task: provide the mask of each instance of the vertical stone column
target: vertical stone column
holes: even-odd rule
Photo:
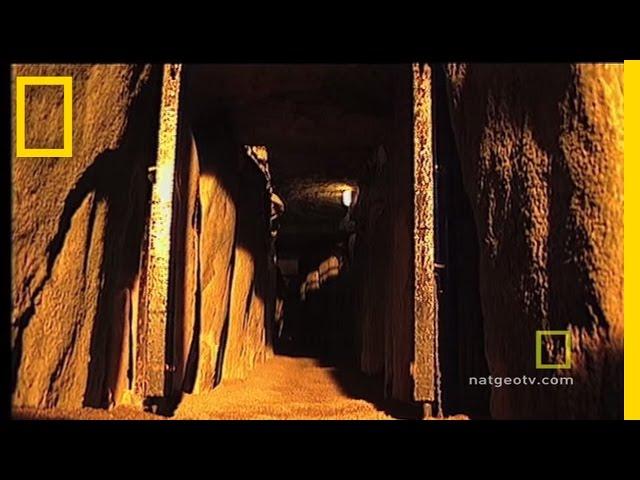
[[[140,396],[164,396],[165,364],[165,343],[167,323],[167,314],[173,197],[180,86],[181,64],[166,64],[164,68],[157,156],[151,202],[150,215],[144,270],[142,305],[142,310],[137,330],[136,391]]]
[[[428,65],[413,64],[414,138],[414,294],[414,362],[412,366],[412,375],[414,379],[414,400],[432,403],[436,401],[437,365],[436,343],[437,337],[436,306],[434,268],[434,190],[433,171],[432,114],[431,96],[432,92],[431,70]]]

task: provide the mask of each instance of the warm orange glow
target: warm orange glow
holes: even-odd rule
[[[146,274],[146,285],[145,324],[139,326],[138,337],[140,358],[138,363],[139,369],[144,371],[136,381],[137,389],[146,395],[162,395],[164,380],[164,340],[167,316],[167,305],[168,293],[174,175],[175,165],[178,117],[181,64],[164,66],[164,73],[157,156],[155,171],[155,181],[152,191],[149,231],[148,260]]]
[[[437,345],[433,339],[437,338],[437,324],[435,320],[434,275],[434,219],[433,150],[432,137],[431,70],[428,65],[413,64],[414,137],[414,266],[414,333],[415,337],[413,370],[414,382],[414,398],[433,402],[440,391],[437,376]]]

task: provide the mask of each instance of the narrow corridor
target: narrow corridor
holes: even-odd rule
[[[362,419],[451,418],[490,419],[621,418],[623,409],[623,97],[621,65],[406,64],[312,64],[14,65],[15,125],[30,134],[16,137],[12,162],[12,231],[11,405],[14,418],[83,419]],[[73,83],[73,156],[56,160],[19,155],[20,145],[52,145],[61,134],[50,120],[72,113],[49,88],[31,88],[30,79],[62,76]],[[525,375],[541,382],[526,385],[491,382]],[[570,381],[571,388],[544,388],[546,377]]]

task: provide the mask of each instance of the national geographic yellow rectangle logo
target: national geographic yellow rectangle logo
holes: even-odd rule
[[[571,369],[571,355],[572,351],[571,338],[571,332],[567,330],[538,330],[536,333],[536,369]],[[560,336],[564,337],[564,360],[559,363],[552,363],[552,364],[543,362],[543,337],[552,337],[554,336]]]
[[[73,114],[72,109],[73,103],[72,80],[72,76],[17,76],[16,81],[16,158],[37,157],[72,157],[72,138]],[[62,86],[64,98],[63,103],[63,148],[26,148],[26,114],[25,110],[26,100],[26,86],[42,86],[44,85],[51,86]]]

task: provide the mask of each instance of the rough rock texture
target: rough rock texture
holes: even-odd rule
[[[255,364],[265,359],[270,353],[265,305],[269,297],[267,290],[268,270],[267,252],[269,245],[268,215],[269,199],[264,175],[234,141],[233,132],[221,118],[214,117],[197,120],[192,126],[186,119],[182,121],[174,202],[175,219],[172,252],[172,286],[175,290],[174,303],[169,309],[173,313],[173,338],[168,338],[174,354],[171,364],[173,392],[198,393],[213,389],[222,379],[245,377]]]
[[[237,213],[237,208],[233,197],[237,188],[237,180],[233,177],[237,160],[233,154],[233,150],[222,138],[224,132],[218,133],[219,127],[197,126],[195,131],[197,148],[200,159],[201,173],[199,184],[199,196],[201,207],[202,224],[199,243],[201,315],[198,361],[198,365],[194,392],[213,388],[216,381],[216,365],[224,352],[219,350],[224,347],[226,333],[224,327],[228,313],[231,275],[233,270],[235,233]]]
[[[623,65],[451,65],[447,67],[453,120],[465,184],[474,212],[480,247],[480,285],[487,360],[492,376],[550,375],[549,371],[535,369],[535,330],[571,330],[572,339],[572,368],[554,373],[574,377],[573,387],[503,387],[492,391],[491,412],[494,418],[620,418],[622,414],[623,266]],[[550,357],[560,360],[564,352],[554,350],[549,342]]]
[[[164,397],[168,388],[167,374],[170,369],[168,356],[167,337],[171,329],[169,307],[171,290],[170,282],[174,272],[171,267],[172,259],[172,230],[176,216],[173,214],[176,180],[176,157],[179,128],[181,69],[181,64],[163,64],[161,103],[157,130],[158,142],[155,165],[149,170],[152,186],[141,273],[140,314],[136,324],[135,393],[149,399]]]
[[[12,346],[13,404],[17,406],[49,407],[53,406],[78,407],[85,403],[101,405],[113,400],[118,384],[121,391],[128,358],[122,356],[132,309],[131,304],[138,269],[148,192],[145,168],[153,162],[156,137],[159,78],[151,67],[128,65],[32,65],[14,67],[11,75],[71,75],[73,79],[73,158],[12,158],[12,245],[13,283]],[[30,115],[43,120],[26,132],[28,147],[52,144],[60,137],[60,122],[46,120],[62,117],[62,103],[42,97],[50,94],[47,89],[27,88],[27,125],[33,126]]]
[[[186,232],[186,245],[182,235],[174,235],[173,258],[176,274],[173,279],[177,293],[174,327],[175,337],[171,340],[175,353],[173,383],[175,392],[198,393],[213,389],[223,378],[243,378],[254,365],[265,358],[269,352],[265,311],[268,277],[267,253],[269,245],[268,215],[269,199],[264,175],[234,140],[233,131],[222,116],[191,118],[186,113],[183,121],[177,181],[175,210],[178,214],[178,232]]]
[[[238,219],[236,228],[234,264],[229,307],[228,334],[222,369],[222,379],[244,378],[256,363],[263,361],[267,355],[267,333],[265,313],[265,305],[267,301],[267,290],[268,212],[267,208],[270,204],[266,188],[265,178],[249,158],[245,157],[242,163],[239,180],[242,186],[237,197]]]
[[[413,287],[414,355],[412,370],[414,381],[414,398],[433,404],[438,400],[436,359],[438,343],[436,339],[438,330],[436,322],[437,296],[435,261],[435,221],[434,155],[434,135],[434,111],[432,99],[433,92],[431,67],[427,65],[413,64],[413,172],[413,235],[414,253],[413,257],[414,271]]]

